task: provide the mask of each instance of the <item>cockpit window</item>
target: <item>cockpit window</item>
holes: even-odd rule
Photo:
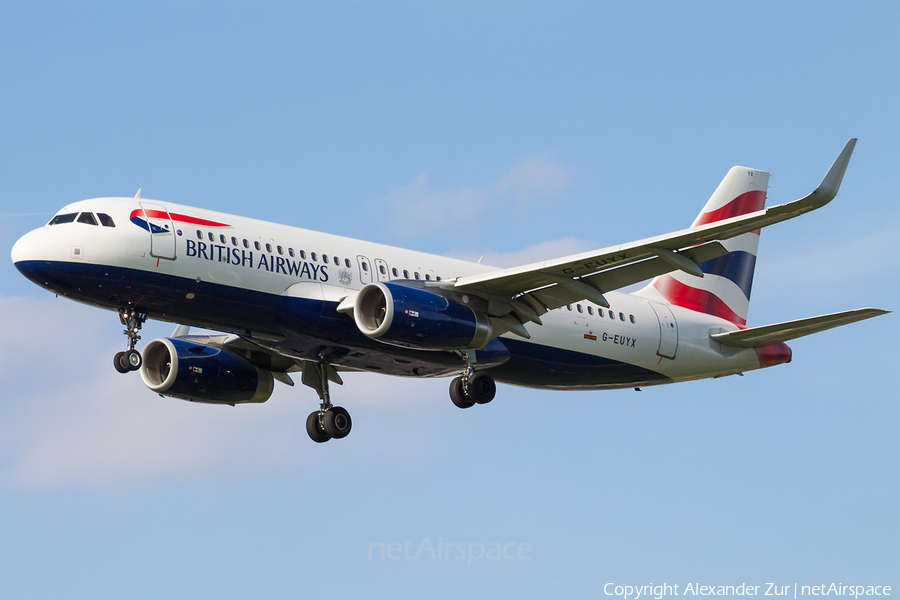
[[[108,214],[102,213],[97,213],[97,216],[104,227],[115,227],[115,224],[112,218]]]
[[[56,215],[49,223],[49,225],[55,225],[74,222],[77,215],[77,213],[67,213]]]
[[[96,226],[98,225],[97,221],[93,214],[89,212],[83,212],[78,216],[77,222]]]

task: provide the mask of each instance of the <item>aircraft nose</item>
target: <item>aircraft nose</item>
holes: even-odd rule
[[[34,240],[35,238],[34,231],[33,231],[26,234],[17,240],[11,251],[11,258],[13,263],[18,267],[19,263],[29,260],[34,256]]]
[[[49,259],[54,253],[55,248],[51,245],[52,240],[48,238],[45,228],[39,228],[23,235],[14,245],[11,251],[11,257],[12,261],[19,271],[27,276],[26,270],[28,266],[40,261]]]

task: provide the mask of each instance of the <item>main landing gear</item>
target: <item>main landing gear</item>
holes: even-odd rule
[[[305,362],[301,381],[306,385],[316,390],[321,400],[319,410],[312,412],[308,417],[306,423],[307,433],[314,442],[323,443],[333,438],[338,439],[345,437],[350,433],[352,422],[349,412],[342,407],[332,405],[330,401],[329,388],[329,380],[342,385],[341,379],[332,365],[324,363]]]
[[[492,401],[496,392],[496,385],[492,376],[484,372],[475,372],[472,368],[468,355],[465,356],[466,365],[463,375],[453,379],[450,385],[450,396],[452,401],[457,407],[465,409],[478,404],[486,404]]]
[[[129,308],[119,310],[119,315],[121,323],[127,328],[123,332],[128,338],[128,350],[116,353],[114,357],[114,366],[119,373],[125,373],[138,370],[142,364],[142,358],[140,352],[135,349],[136,344],[141,338],[138,334],[143,324],[147,319],[147,315],[145,311],[139,309]]]

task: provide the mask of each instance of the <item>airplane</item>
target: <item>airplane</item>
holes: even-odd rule
[[[146,387],[162,396],[213,404],[259,403],[270,399],[276,380],[293,386],[292,374],[317,392],[320,407],[305,422],[310,439],[320,443],[348,436],[353,423],[348,410],[332,404],[329,383],[342,384],[340,372],[361,371],[408,377],[451,377],[450,400],[464,409],[493,401],[497,382],[534,388],[591,390],[632,388],[731,375],[790,362],[793,354],[786,341],[890,312],[865,308],[763,326],[746,326],[760,230],[827,205],[837,194],[856,143],[855,137],[847,143],[815,191],[798,200],[765,208],[768,172],[740,166],[732,167],[689,228],[664,235],[512,268],[501,268],[140,197],[95,198],[66,205],[46,225],[24,235],[12,248],[12,261],[24,276],[55,295],[119,313],[128,347],[114,356],[114,366],[121,374],[138,370]],[[139,331],[148,318],[178,324],[172,337],[153,340],[138,352]],[[650,280],[644,287],[629,294],[618,290]],[[192,326],[212,332],[191,336]]]

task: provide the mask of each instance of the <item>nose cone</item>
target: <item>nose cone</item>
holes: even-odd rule
[[[49,281],[46,276],[51,261],[55,260],[60,253],[54,242],[51,232],[47,232],[48,228],[44,227],[31,231],[20,238],[14,245],[11,251],[11,257],[12,261],[20,273],[32,281],[46,288]]]
[[[12,261],[21,272],[22,264],[28,261],[37,259],[38,250],[37,237],[37,230],[24,234],[14,245],[11,252],[11,257]]]

